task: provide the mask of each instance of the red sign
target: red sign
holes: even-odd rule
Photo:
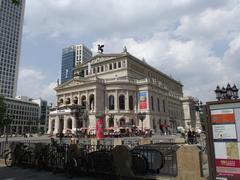
[[[216,159],[215,162],[216,166],[217,176],[224,177],[234,177],[232,178],[228,178],[228,180],[232,179],[236,179],[234,178],[237,177],[239,178],[240,172],[240,160],[230,159]]]
[[[212,123],[219,124],[231,123],[235,123],[235,119],[233,109],[226,109],[222,110],[212,110],[211,113],[211,117]]]
[[[103,119],[101,116],[96,122],[96,138],[98,139],[102,139],[104,136],[104,126]]]

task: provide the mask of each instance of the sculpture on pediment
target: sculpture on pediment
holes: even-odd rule
[[[104,45],[102,45],[98,44],[98,51],[99,53],[103,53],[104,50],[103,49]]]

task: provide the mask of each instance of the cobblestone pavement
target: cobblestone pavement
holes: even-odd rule
[[[0,180],[68,180],[71,178],[68,178],[63,174],[57,174],[55,175],[51,172],[42,171],[38,171],[33,169],[25,169],[14,167],[9,168],[4,166],[0,164]],[[77,178],[72,178],[70,179],[73,180],[95,180],[97,179],[87,177],[83,177],[79,178],[79,177]]]

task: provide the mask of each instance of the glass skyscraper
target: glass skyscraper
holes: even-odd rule
[[[0,0],[0,95],[7,97],[16,97],[17,86],[18,74],[19,66],[20,52],[22,33],[23,22],[24,14],[25,0],[20,0],[18,4],[13,4],[11,0]]]
[[[62,52],[62,58],[61,77],[61,83],[63,83],[73,78],[73,68],[77,65],[83,63],[92,58],[92,53],[87,47],[82,44],[78,45],[74,45],[64,48]]]

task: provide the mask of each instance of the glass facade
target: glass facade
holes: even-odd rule
[[[11,0],[0,0],[0,95],[7,97],[15,97],[17,88],[17,80],[19,65],[20,52],[21,38],[24,12],[25,0],[20,0],[20,4],[18,5],[13,4]]]
[[[74,45],[64,48],[62,54],[62,58],[61,77],[61,83],[63,83],[73,78],[73,68],[77,65],[85,62],[92,58],[92,52],[86,47],[82,44],[78,45]],[[82,74],[83,76],[85,75],[83,74]]]
[[[73,70],[75,62],[75,48],[71,47],[63,49],[62,60],[61,78],[61,83],[63,83],[73,78]]]

